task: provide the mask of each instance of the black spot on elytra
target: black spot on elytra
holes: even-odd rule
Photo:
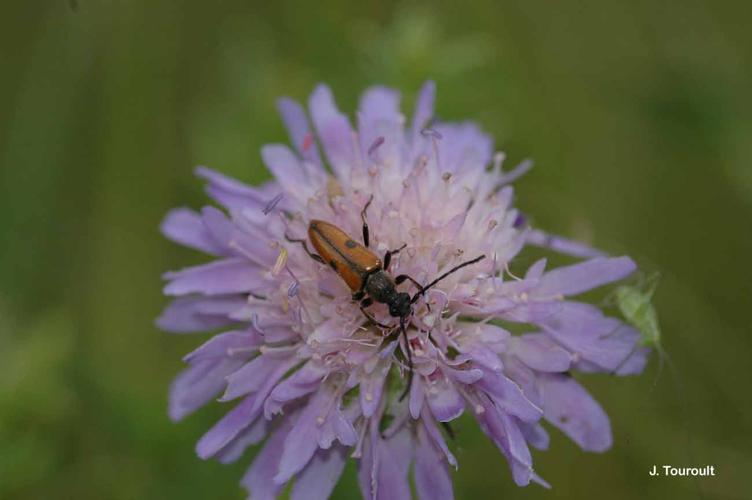
[[[356,248],[357,244],[356,242],[351,239],[348,239],[345,243],[345,245],[346,247],[351,249]]]
[[[331,260],[329,263],[333,270],[334,269],[336,272],[337,268],[337,262],[335,260]]]

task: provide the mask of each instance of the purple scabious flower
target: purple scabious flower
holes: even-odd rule
[[[468,411],[505,457],[516,485],[547,484],[534,470],[529,446],[545,450],[550,442],[546,424],[558,428],[586,451],[603,452],[613,444],[608,415],[571,374],[576,371],[629,375],[643,371],[648,350],[639,346],[639,332],[572,296],[624,278],[636,269],[629,257],[610,258],[585,245],[532,229],[513,205],[512,182],[529,168],[527,162],[507,172],[502,169],[503,154],[493,154],[491,139],[474,123],[432,123],[435,88],[430,82],[420,92],[411,121],[400,112],[400,93],[384,87],[369,88],[361,98],[355,128],[336,106],[329,88],[320,84],[309,98],[308,111],[292,100],[280,99],[279,108],[293,147],[275,143],[262,148],[262,158],[275,180],[254,188],[200,166],[196,173],[206,181],[208,195],[223,208],[205,207],[199,213],[184,207],[169,212],[161,227],[168,239],[212,255],[211,262],[166,274],[165,294],[175,298],[156,322],[164,330],[181,333],[221,330],[184,358],[189,367],[176,378],[170,389],[169,416],[178,421],[213,399],[227,404],[230,410],[197,442],[199,457],[228,463],[240,459],[249,446],[262,446],[241,482],[254,499],[274,498],[293,479],[292,499],[324,499],[330,495],[349,457],[357,459],[361,491],[365,499],[410,499],[409,471],[412,466],[416,491],[423,500],[453,498],[450,469],[458,465],[445,439],[446,425]],[[448,276],[414,303],[405,338],[365,317],[338,272],[312,259],[295,239],[306,239],[309,220],[329,221],[359,240],[362,208],[373,198],[367,214],[373,252],[380,253],[406,245],[392,260],[389,274],[408,274],[423,285],[467,258],[484,255],[488,258]],[[545,258],[536,262],[520,278],[509,271],[509,264],[527,244],[542,246],[586,260],[547,271]],[[378,323],[394,323],[383,303],[368,308]],[[409,378],[408,349],[414,371],[407,398],[400,399]],[[398,288],[413,293],[416,286],[405,281]]]

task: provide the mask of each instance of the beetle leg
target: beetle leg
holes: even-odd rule
[[[371,314],[365,309],[373,304],[373,299],[369,297],[365,297],[360,303],[360,309],[364,316],[373,323],[383,328],[388,329],[393,328],[393,325],[387,325],[380,322],[374,318]]]
[[[363,238],[364,246],[368,248],[369,246],[369,229],[366,218],[366,213],[373,199],[373,194],[371,196],[365,205],[361,212]]]
[[[384,262],[383,266],[385,271],[388,271],[391,260],[392,255],[394,255],[398,253],[402,250],[408,245],[406,243],[397,249],[387,251],[384,258]]]
[[[408,374],[407,381],[405,389],[399,398],[399,401],[402,401],[410,392],[413,379],[414,370],[413,369],[412,350],[407,334],[405,323],[405,319],[403,316],[400,320],[400,325],[401,333],[404,338],[407,355],[408,365]]]
[[[400,284],[407,280],[414,284],[422,293],[423,289],[423,286],[413,278],[411,276],[404,274],[400,275],[398,275],[395,279],[395,284],[399,285]]]
[[[302,239],[297,239],[291,238],[285,234],[285,239],[290,242],[295,243],[300,243],[304,249],[307,254],[314,260],[322,264],[325,264],[324,260],[320,256],[316,254],[311,252],[307,246],[306,240]]]
[[[352,294],[352,300],[354,301],[358,301],[362,300],[365,296],[365,291],[361,290],[358,291]]]

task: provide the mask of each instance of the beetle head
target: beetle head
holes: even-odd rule
[[[389,312],[391,316],[396,317],[405,318],[410,314],[411,310],[411,299],[408,293],[401,292],[394,295],[393,299],[389,303]]]

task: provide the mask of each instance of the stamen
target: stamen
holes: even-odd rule
[[[262,211],[264,215],[268,215],[276,206],[282,199],[284,195],[285,194],[281,193],[277,195],[274,198],[268,202],[262,210]]]
[[[525,215],[521,213],[518,213],[515,218],[513,225],[514,228],[517,229],[525,225],[527,221],[527,219]]]
[[[441,134],[437,131],[436,130],[429,127],[422,130],[421,133],[424,137],[431,137],[435,139],[441,139],[443,138]]]
[[[276,261],[274,266],[271,271],[272,276],[278,276],[281,271],[286,265],[288,257],[288,252],[286,248],[282,247]]]
[[[527,159],[523,161],[509,172],[503,175],[499,182],[499,186],[507,185],[513,182],[526,173],[533,167],[533,160]]]
[[[524,280],[520,277],[519,277],[512,273],[509,267],[508,263],[506,263],[505,266],[505,270],[511,277],[517,281],[522,281]]]
[[[257,331],[263,335],[265,333],[261,327],[260,328],[258,314],[255,312],[251,314],[252,325],[256,331]],[[263,345],[262,348],[264,347]]]
[[[500,170],[503,163],[506,157],[505,153],[501,152],[496,152],[498,153],[495,153],[493,158],[494,168],[496,170]]]
[[[367,152],[368,156],[372,158],[373,155],[382,144],[384,144],[385,140],[386,139],[382,136],[378,136],[380,137],[377,137],[369,148]]]
[[[497,264],[497,254],[495,251],[493,256],[492,273],[492,281],[493,291],[497,290],[497,271],[498,273]],[[490,288],[489,291],[490,293]]]
[[[426,128],[420,133],[425,137],[431,137],[434,153],[436,160],[436,165],[439,170],[441,170],[441,165],[439,155],[438,144],[438,140],[442,139],[442,135],[437,131],[431,128]]]

